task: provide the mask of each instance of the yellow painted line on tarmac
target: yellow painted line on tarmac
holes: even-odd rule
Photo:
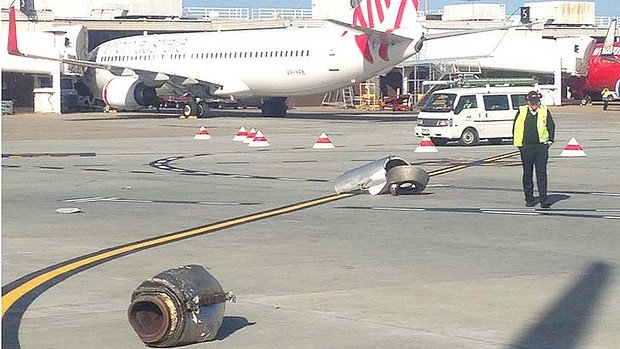
[[[275,209],[232,219],[180,232],[157,237],[116,248],[80,259],[46,272],[31,279],[16,287],[2,296],[2,318],[17,301],[44,284],[60,276],[78,269],[124,254],[196,236],[271,217],[284,214],[343,199],[355,195],[351,193],[342,193],[328,196],[290,205]],[[431,177],[456,171],[480,164],[490,163],[518,155],[518,151],[491,157],[466,164],[457,165],[429,172]]]
[[[429,176],[433,177],[444,174],[457,171],[463,169],[477,165],[492,163],[497,161],[502,160],[519,155],[519,150],[499,155],[471,162],[466,164],[456,165],[442,169],[437,170],[429,172]]]
[[[209,225],[191,229],[177,233],[154,238],[114,249],[76,261],[49,271],[34,278],[24,283],[2,296],[2,317],[10,309],[12,305],[27,294],[31,292],[45,283],[57,277],[75,270],[119,255],[173,242],[195,236],[266,218],[272,217],[339,200],[354,195],[350,193],[343,193],[320,198],[279,208],[245,216]]]

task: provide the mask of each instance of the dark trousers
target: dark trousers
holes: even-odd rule
[[[545,144],[541,144],[537,145],[525,145],[519,148],[523,167],[523,171],[522,184],[526,202],[530,203],[534,203],[534,195],[533,190],[534,188],[533,179],[534,167],[536,171],[537,187],[539,195],[539,199],[541,203],[547,202],[547,174],[548,152],[549,147]]]

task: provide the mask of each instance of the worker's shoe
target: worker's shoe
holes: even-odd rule
[[[551,207],[551,203],[547,202],[542,202],[540,207],[546,209]]]
[[[525,206],[526,207],[533,207],[535,206],[535,202],[533,201],[526,201]]]

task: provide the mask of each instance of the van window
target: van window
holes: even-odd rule
[[[426,112],[446,112],[451,111],[454,104],[456,98],[456,94],[446,93],[434,93],[424,104],[421,111]]]
[[[519,109],[520,106],[526,105],[526,98],[525,100],[526,94],[519,94],[517,95],[511,95],[512,109],[516,110]]]
[[[508,99],[507,95],[488,95],[483,97],[486,112],[487,111],[510,110],[509,104],[508,103]]]
[[[477,108],[477,104],[476,97],[475,95],[465,95],[460,97],[459,101],[455,109],[455,113],[459,113],[464,109],[468,109]]]

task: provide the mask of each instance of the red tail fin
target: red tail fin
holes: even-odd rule
[[[9,25],[8,36],[7,49],[9,54],[14,55],[22,55],[18,48],[17,42],[16,25],[16,18],[14,5],[9,8]]]

